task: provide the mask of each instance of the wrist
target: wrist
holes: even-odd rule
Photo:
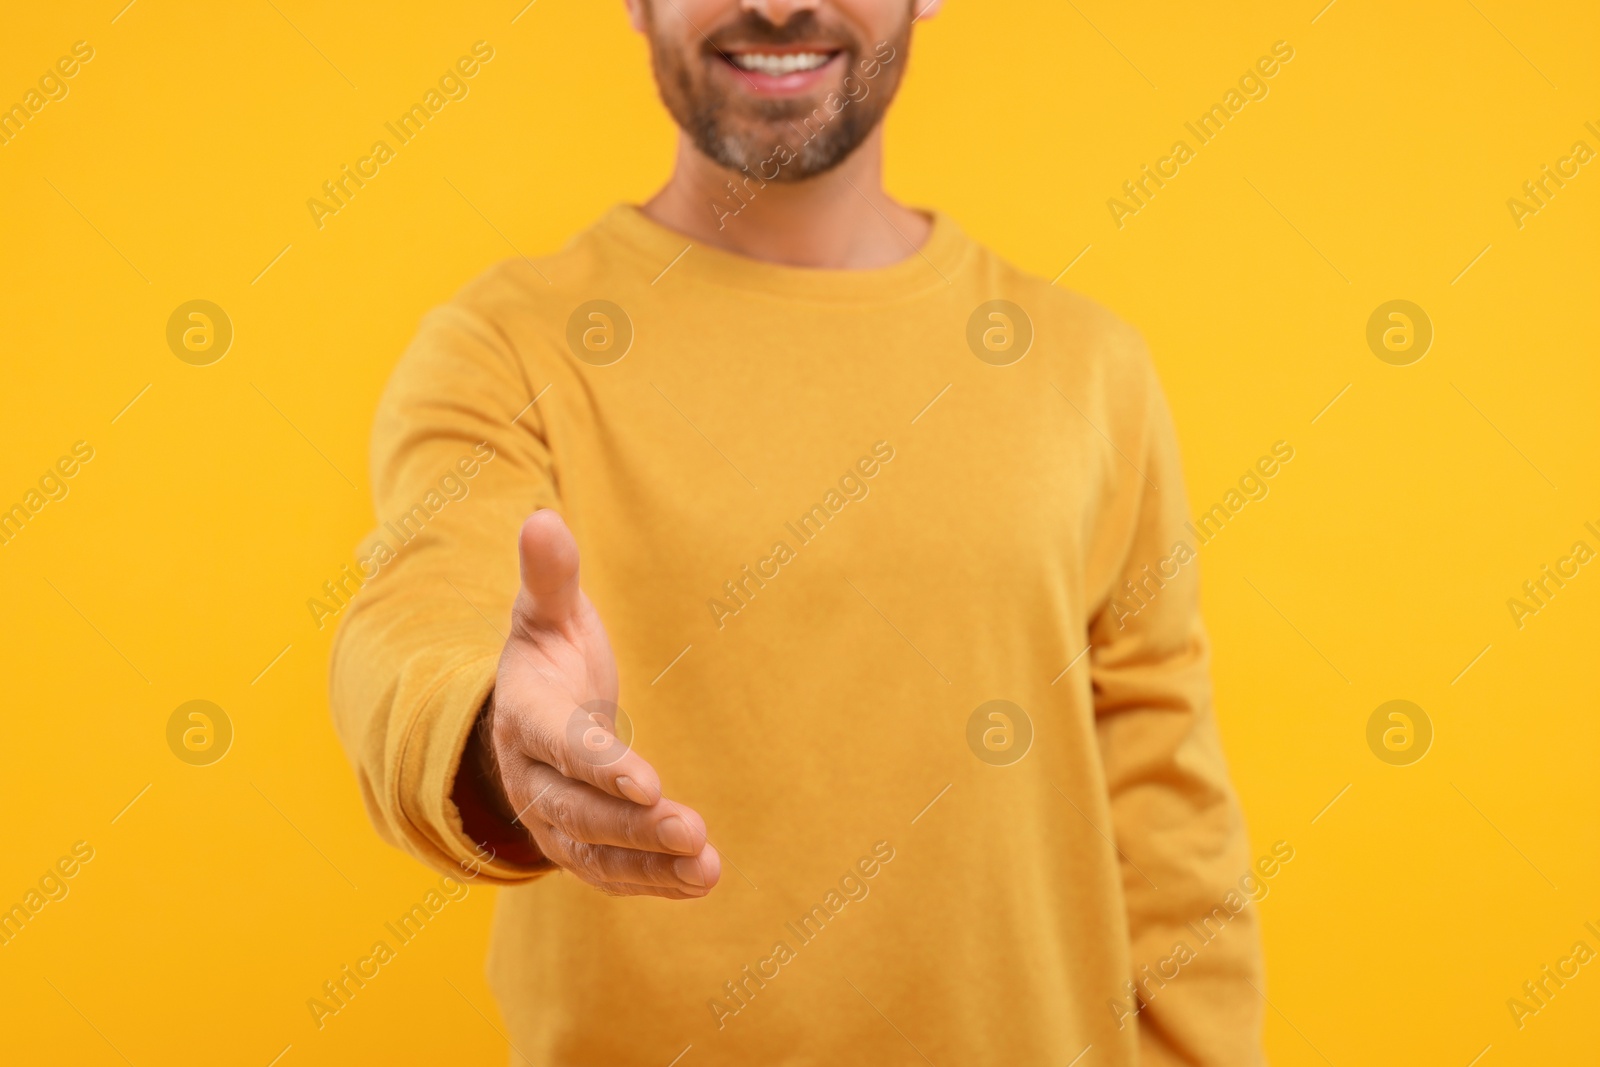
[[[504,787],[492,738],[494,700],[491,692],[470,729],[452,790],[452,798],[461,816],[463,831],[481,848],[486,848],[511,862],[529,865],[542,864],[543,858],[524,827],[517,822],[515,810]]]

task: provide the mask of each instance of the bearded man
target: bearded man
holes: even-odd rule
[[[1140,336],[1091,301],[1021,272],[967,237],[947,215],[898,203],[882,188],[883,118],[910,63],[912,29],[940,0],[627,0],[633,26],[648,38],[660,95],[680,129],[676,169],[646,204],[617,206],[555,256],[498,264],[426,319],[387,388],[374,426],[373,479],[380,530],[403,529],[344,616],[331,677],[334,714],[379,832],[432,865],[501,889],[488,967],[516,1061],[542,1065],[865,1064],[1246,1065],[1260,1063],[1260,957],[1254,912],[1238,887],[1251,871],[1247,839],[1216,731],[1175,430]]]

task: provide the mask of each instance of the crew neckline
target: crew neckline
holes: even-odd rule
[[[897,262],[879,268],[835,269],[800,267],[769,262],[709,246],[653,220],[636,204],[621,203],[612,207],[596,224],[594,232],[630,249],[655,278],[660,271],[664,282],[675,274],[681,279],[783,298],[832,303],[873,303],[905,298],[949,288],[972,248],[971,243],[954,220],[938,210],[924,210],[933,224],[924,245]]]

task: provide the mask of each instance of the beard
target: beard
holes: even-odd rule
[[[789,156],[774,175],[760,174],[768,181],[797,182],[828,172],[849,157],[881,122],[899,86],[913,26],[909,17],[869,58],[863,43],[845,27],[823,27],[813,11],[799,11],[780,27],[750,11],[706,40],[696,33],[697,46],[681,46],[661,36],[651,11],[648,34],[655,76],[663,104],[700,153],[731,170],[752,170],[787,148]],[[713,64],[727,64],[722,47],[737,42],[738,46],[779,45],[820,39],[836,42],[846,72],[841,89],[779,99],[753,99],[723,85],[713,75]],[[862,75],[863,60],[878,67],[875,78]]]

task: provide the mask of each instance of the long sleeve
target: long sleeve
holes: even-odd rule
[[[1262,963],[1254,905],[1240,886],[1250,871],[1248,843],[1240,809],[1231,787],[1212,709],[1208,644],[1199,612],[1196,541],[1186,528],[1187,504],[1172,418],[1151,370],[1142,450],[1129,458],[1140,470],[1128,470],[1131,535],[1107,601],[1090,628],[1097,728],[1124,877],[1134,972],[1111,1007],[1122,1025],[1138,1025],[1141,1064],[1240,1067],[1261,1063]]]
[[[492,688],[512,603],[518,588],[517,531],[530,511],[557,505],[552,459],[534,399],[538,391],[503,334],[461,299],[428,315],[390,380],[375,419],[371,457],[377,528],[358,550],[356,571],[364,582],[342,611],[332,656],[331,699],[336,726],[357,775],[368,812],[383,838],[441,869],[469,869],[492,883],[523,882],[543,872],[481,855],[463,829],[450,793],[468,732]]]

